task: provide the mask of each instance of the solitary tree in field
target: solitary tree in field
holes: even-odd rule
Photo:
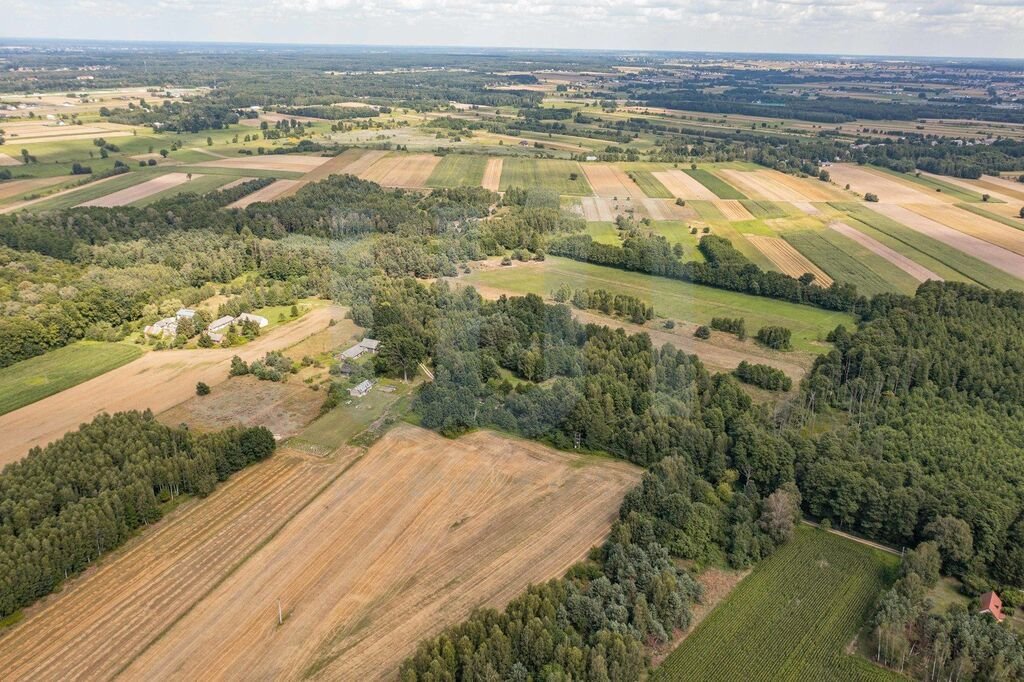
[[[168,157],[170,152],[166,149],[161,149],[159,153],[163,158],[167,158]]]
[[[198,382],[196,386],[196,391],[197,395],[202,396],[208,395],[211,390],[207,384],[203,382]]]
[[[213,146],[213,142],[212,137],[207,136],[207,145],[209,146]]]

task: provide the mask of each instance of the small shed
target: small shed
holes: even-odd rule
[[[1002,603],[1000,598],[993,590],[980,595],[980,608],[979,613],[983,614],[987,613],[992,615],[997,622],[1003,622],[1005,615],[1002,610]]]
[[[372,387],[372,383],[368,380],[364,380],[354,388],[349,389],[350,397],[361,398],[368,394]]]

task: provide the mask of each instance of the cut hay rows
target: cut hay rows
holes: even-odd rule
[[[102,197],[81,203],[78,207],[113,207],[127,205],[141,200],[147,197],[188,182],[190,177],[185,173],[169,173],[118,191]],[[193,175],[193,179],[197,179],[203,176]]]
[[[961,252],[974,257],[1019,279],[1024,277],[1024,257],[1018,254],[949,227],[901,206],[880,203],[874,206],[873,210],[913,230],[943,243]]]
[[[501,158],[489,158],[486,166],[482,181],[482,187],[489,190],[497,192],[499,190],[503,161]]]
[[[402,659],[413,652],[418,641],[463,618],[479,606],[501,607],[528,586],[560,575],[606,536],[624,494],[637,480],[639,471],[620,462],[579,458],[537,444],[480,431],[453,441],[404,423],[394,428],[230,576],[123,671],[127,679],[303,679],[363,680],[393,678]],[[285,624],[278,626],[276,600],[280,598]]]
[[[714,200],[718,199],[716,194],[692,177],[680,170],[654,171],[652,174],[673,196],[687,200],[695,199],[700,200]]]
[[[715,199],[710,202],[720,211],[727,221],[734,222],[752,220],[755,218],[739,200],[729,200]]]
[[[241,209],[258,202],[268,202],[280,197],[284,196],[287,191],[298,187],[301,181],[295,180],[277,179],[269,185],[244,196],[227,206],[226,208],[232,208]]]
[[[829,228],[856,242],[899,268],[915,279],[921,282],[928,280],[943,281],[941,276],[873,238],[842,222],[831,222]]]
[[[242,169],[257,169],[275,171],[308,172],[329,161],[331,157],[313,156],[308,156],[297,154],[264,154],[266,155],[245,156],[238,158],[227,158],[201,162],[195,165],[202,167],[212,167]]]
[[[111,679],[167,627],[196,604],[240,562],[270,538],[294,513],[306,505],[323,485],[342,470],[342,462],[313,462],[304,455],[282,451],[236,475],[207,499],[191,503],[70,584],[0,638],[0,665],[6,680],[53,679]]]
[[[1024,232],[987,218],[950,205],[918,204],[904,207],[918,214],[964,233],[1018,254],[1024,255]]]
[[[442,158],[431,154],[393,154],[382,158],[358,175],[362,178],[387,187],[410,188],[425,188],[431,173]]]
[[[851,191],[861,194],[874,193],[882,204],[939,203],[948,203],[947,198],[940,193],[927,191],[924,187],[902,182],[891,176],[855,164],[837,163],[828,168],[832,181],[841,188],[849,184]]]
[[[745,235],[747,240],[752,244],[785,274],[797,278],[806,273],[815,274],[815,283],[825,288],[830,287],[834,280],[825,272],[783,239],[759,235]]]

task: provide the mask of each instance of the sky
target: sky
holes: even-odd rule
[[[398,0],[3,0],[4,19],[0,34],[12,37],[114,40],[144,40],[437,46],[464,46],[797,53],[1024,58],[1024,0],[985,0],[977,3],[942,0]]]

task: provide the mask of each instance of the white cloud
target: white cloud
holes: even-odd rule
[[[1024,2],[1020,0],[981,0],[973,3],[948,0],[734,0],[493,0],[141,0],[5,0],[7,19],[1,33],[18,37],[37,37],[249,41],[634,49],[965,55],[1024,58]]]

